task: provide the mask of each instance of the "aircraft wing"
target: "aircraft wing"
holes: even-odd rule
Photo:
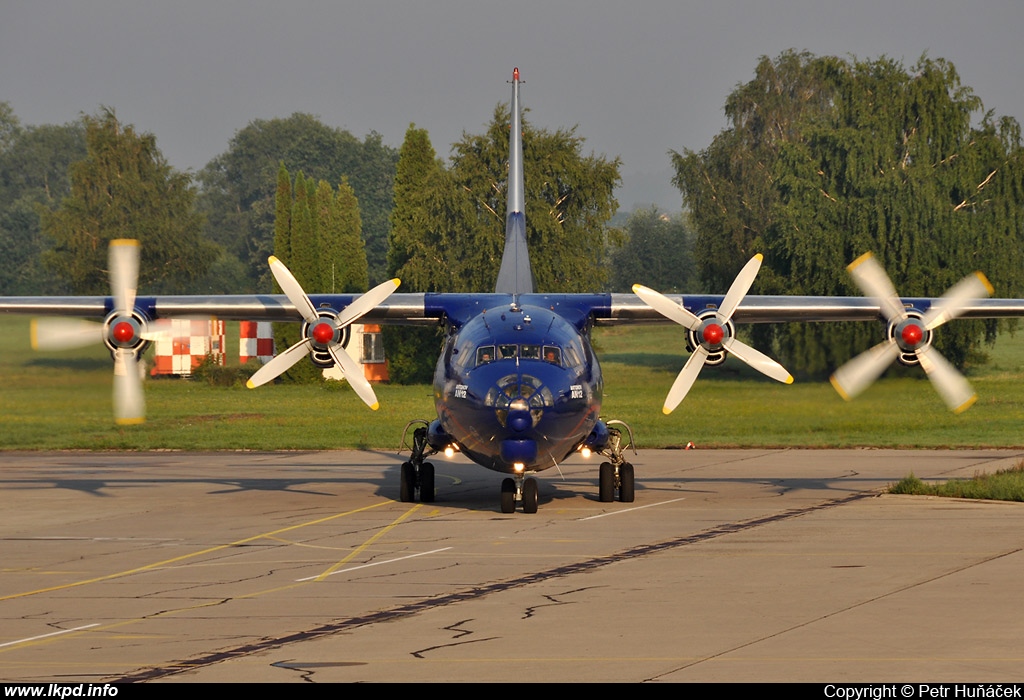
[[[301,321],[301,314],[284,294],[257,294],[253,295],[179,295],[139,296],[134,304],[152,319],[208,316],[226,320],[271,321]],[[737,323],[868,321],[885,319],[879,302],[861,297],[792,296],[750,296],[744,297],[731,318]],[[446,317],[455,320],[511,299],[510,295],[497,293],[479,294],[395,293],[362,317],[368,323],[416,325],[436,324]],[[620,325],[636,323],[671,323],[668,319],[650,307],[635,294],[533,294],[520,296],[520,303],[560,307],[581,320],[589,316],[596,325]],[[58,316],[102,319],[113,310],[114,299],[105,296],[56,297],[0,297],[0,313],[39,316]],[[963,308],[960,318],[1007,318],[1024,317],[1024,299],[975,299]],[[724,295],[689,295],[668,294],[664,296],[695,314],[718,308],[724,300]],[[309,297],[316,308],[327,307],[341,311],[360,295],[313,295]],[[929,298],[904,298],[903,304],[925,313],[937,300]]]
[[[788,296],[750,296],[745,297],[733,313],[732,320],[739,324],[753,323],[865,321],[885,319],[878,301],[862,297]],[[601,325],[643,322],[669,322],[666,318],[646,304],[636,294],[611,294],[611,304],[608,317],[595,319]],[[1024,299],[976,299],[964,306],[960,318],[1012,318],[1024,316]],[[722,295],[689,295],[668,294],[664,296],[695,314],[718,308],[724,299]],[[905,306],[925,313],[938,300],[930,298],[906,298],[901,300]]]

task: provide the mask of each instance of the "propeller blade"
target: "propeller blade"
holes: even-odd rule
[[[658,292],[642,285],[634,284],[632,288],[635,294],[646,304],[667,318],[693,331],[700,327],[701,322],[698,317]]]
[[[268,260],[272,273],[282,290],[299,312],[305,321],[312,323],[318,319],[318,315],[312,303],[296,279],[284,264],[276,256],[270,256]]]
[[[709,353],[703,346],[698,346],[691,355],[677,376],[667,396],[663,406],[663,413],[667,415],[671,413],[685,397],[695,381],[701,370]]]
[[[136,353],[130,350],[118,349],[114,354],[114,368],[113,397],[115,420],[119,425],[139,424],[145,421],[145,404],[140,373]]]
[[[328,347],[328,351],[357,395],[373,410],[378,410],[379,403],[370,384],[365,378],[361,367],[339,344],[331,343]]]
[[[400,285],[400,280],[396,278],[382,283],[362,295],[355,300],[339,314],[337,322],[340,327],[345,327],[372,310],[390,296]]]
[[[896,359],[900,352],[897,344],[892,341],[886,341],[877,345],[854,358],[838,369],[830,378],[832,385],[845,400],[849,400],[856,396],[863,391],[884,372],[887,367]]]
[[[906,311],[896,292],[895,288],[885,271],[869,251],[851,263],[847,269],[864,294],[878,303],[883,316],[891,322],[900,322],[907,318]]]
[[[728,338],[723,341],[723,347],[729,352],[763,374],[782,383],[793,384],[793,377],[784,367],[759,351],[734,338]]]
[[[246,387],[253,389],[270,381],[289,369],[309,353],[312,345],[310,339],[306,338],[297,343],[275,357],[260,368],[248,381]]]
[[[79,319],[32,319],[30,326],[31,343],[33,350],[62,350],[79,348],[103,342],[103,325],[95,322]]]
[[[922,367],[932,382],[935,388],[949,408],[956,413],[960,413],[966,410],[975,403],[977,396],[964,376],[937,351],[931,347],[916,353]]]
[[[763,259],[763,255],[758,253],[748,261],[735,278],[724,298],[716,314],[720,323],[725,324],[732,316],[736,308],[745,296],[757,275]]]
[[[110,242],[108,256],[109,270],[111,287],[115,310],[121,314],[129,314],[133,310],[136,296],[139,270],[139,241],[130,239],[115,239]]]
[[[932,330],[957,317],[962,313],[966,304],[975,299],[987,297],[993,293],[993,287],[983,273],[976,272],[969,275],[952,287],[936,302],[922,319],[922,323],[926,330]]]

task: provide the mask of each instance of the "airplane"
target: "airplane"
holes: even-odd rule
[[[631,428],[622,421],[601,417],[603,375],[590,338],[594,326],[638,323],[675,322],[685,327],[690,355],[669,391],[662,409],[667,415],[682,401],[705,365],[720,365],[730,353],[777,382],[792,383],[792,375],[776,361],[736,338],[736,323],[885,321],[887,330],[883,342],[838,369],[831,382],[845,399],[858,395],[894,361],[923,368],[950,409],[962,412],[976,397],[966,379],[932,347],[933,331],[954,318],[1010,318],[1024,315],[1023,300],[985,298],[993,291],[982,273],[971,274],[940,298],[900,298],[882,267],[869,252],[847,268],[867,297],[746,296],[763,261],[759,254],[749,260],[724,295],[666,295],[637,284],[632,293],[565,294],[536,292],[527,249],[519,70],[513,70],[505,247],[493,293],[396,293],[400,280],[388,280],[364,294],[307,294],[283,262],[272,256],[268,264],[284,294],[193,296],[141,296],[137,294],[139,244],[119,239],[110,243],[111,296],[88,297],[0,297],[0,312],[77,318],[35,320],[32,345],[53,350],[102,341],[114,357],[114,416],[119,423],[141,423],[145,410],[138,361],[151,341],[166,331],[159,326],[164,319],[213,316],[224,320],[302,321],[302,340],[273,358],[249,379],[250,389],[267,383],[307,356],[322,368],[337,365],[358,396],[374,411],[379,407],[373,388],[344,349],[352,322],[441,325],[446,330],[433,381],[436,418],[410,420],[403,441],[413,427],[411,457],[400,466],[399,500],[432,502],[435,497],[433,454],[460,452],[481,466],[505,475],[500,488],[500,512],[536,513],[539,502],[537,475],[577,453],[602,455],[597,491],[600,502],[635,501],[635,475],[626,450],[636,447]]]

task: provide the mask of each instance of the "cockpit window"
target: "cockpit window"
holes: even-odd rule
[[[544,346],[543,350],[544,354],[544,360],[557,365],[561,365],[561,353],[559,348],[555,346]]]
[[[541,355],[541,346],[537,345],[529,345],[525,344],[521,346],[520,355],[523,359],[540,359]]]
[[[499,354],[500,359],[508,359],[517,357],[518,346],[515,344],[504,344],[498,346]]]
[[[565,357],[568,367],[574,368],[583,365],[583,348],[577,339],[572,342],[565,346]]]
[[[477,349],[477,355],[476,362],[477,366],[491,362],[495,359],[495,348],[492,344],[491,346],[482,346]]]

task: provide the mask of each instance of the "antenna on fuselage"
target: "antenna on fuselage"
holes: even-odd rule
[[[519,104],[519,70],[515,67],[512,80],[513,88],[511,107],[511,118],[508,187],[505,242],[501,264],[494,292],[517,295],[533,293],[533,278],[527,246],[525,222],[525,209],[521,115]]]

